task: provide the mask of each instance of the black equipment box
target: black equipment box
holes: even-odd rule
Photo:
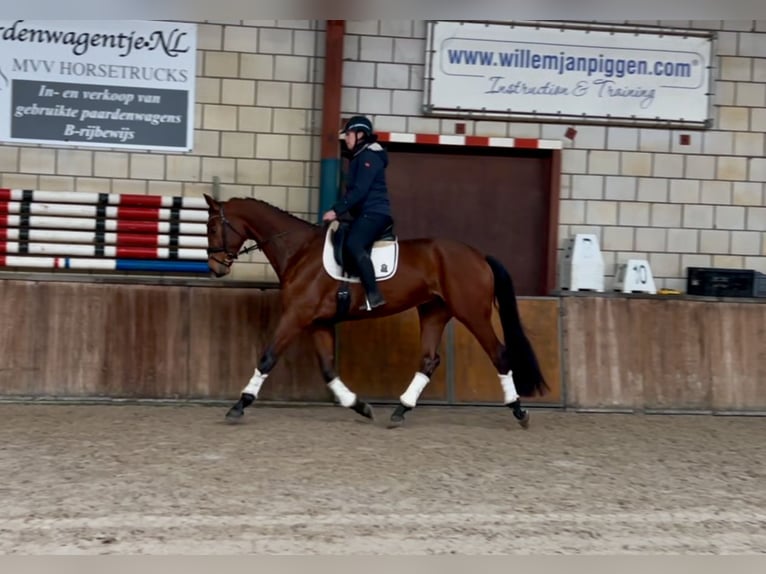
[[[687,267],[687,294],[692,295],[720,297],[738,297],[749,298],[766,297],[766,274],[761,273],[753,270],[717,268]]]

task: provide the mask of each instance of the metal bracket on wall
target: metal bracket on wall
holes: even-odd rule
[[[212,185],[212,196],[217,202],[220,198],[220,178],[217,176],[213,176]]]

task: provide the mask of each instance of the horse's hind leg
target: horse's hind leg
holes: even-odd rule
[[[339,377],[335,369],[335,335],[332,325],[317,324],[312,333],[317,355],[325,382],[343,407],[350,408],[359,414],[370,419],[374,419],[372,407],[366,402],[359,400],[356,394],[349,390]]]
[[[483,313],[465,314],[454,314],[463,323],[474,336],[492,361],[498,373],[504,393],[504,404],[512,410],[514,416],[523,428],[529,428],[529,414],[527,410],[522,408],[520,398],[516,390],[510,370],[510,363],[507,357],[506,348],[496,335],[491,322],[492,308],[490,302]]]
[[[418,399],[440,362],[440,357],[437,351],[445,327],[452,315],[442,300],[436,300],[417,307],[420,321],[422,356],[420,367],[406,390],[400,397],[400,403],[390,417],[390,427],[400,426],[404,421],[404,415],[415,407]]]

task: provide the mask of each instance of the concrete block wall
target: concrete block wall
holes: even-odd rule
[[[324,60],[324,21],[243,21],[198,23],[198,43],[194,150],[189,154],[65,148],[42,146],[0,144],[0,187],[52,190],[198,196],[211,190],[214,175],[220,178],[222,197],[249,196],[261,198],[314,222],[318,203],[322,83]],[[273,270],[260,252],[245,255],[232,269],[231,279],[277,281]]]
[[[683,21],[649,23],[718,30],[714,127],[706,132],[576,125],[578,133],[573,143],[563,137],[567,125],[479,120],[466,122],[467,134],[558,139],[564,142],[559,232],[561,243],[577,232],[596,232],[601,239],[610,278],[618,262],[634,256],[649,259],[659,286],[683,288],[687,265],[725,266],[766,270],[766,157],[766,22]],[[0,187],[193,195],[210,190],[213,176],[221,178],[222,196],[258,196],[313,222],[318,204],[320,139],[324,58],[324,21],[228,21],[199,23],[195,150],[190,154],[0,145]],[[362,113],[372,116],[379,130],[453,134],[458,120],[426,117],[421,111],[425,55],[425,23],[421,21],[347,21],[344,51],[343,114]],[[231,278],[276,281],[272,269],[257,251],[235,266]],[[680,146],[680,133],[690,133],[691,145]]]
[[[714,125],[709,131],[694,131],[574,125],[578,132],[573,143],[563,137],[568,125],[494,121],[466,121],[466,134],[554,139],[564,141],[559,233],[562,249],[567,237],[584,232],[596,233],[601,239],[609,288],[618,263],[634,257],[649,259],[658,287],[684,289],[687,266],[711,266],[755,269],[766,273],[766,138],[766,21],[707,21],[653,22],[643,24],[718,30],[714,104]],[[364,21],[347,23],[342,112],[370,114],[379,130],[455,134],[455,123],[464,120],[423,117],[421,109],[425,56],[425,22]],[[680,134],[691,135],[689,146],[680,145]]]

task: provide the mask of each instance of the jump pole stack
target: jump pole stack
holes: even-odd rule
[[[203,198],[171,196],[25,190],[0,188],[0,268],[36,268],[109,271],[207,274],[207,229],[208,207]]]

